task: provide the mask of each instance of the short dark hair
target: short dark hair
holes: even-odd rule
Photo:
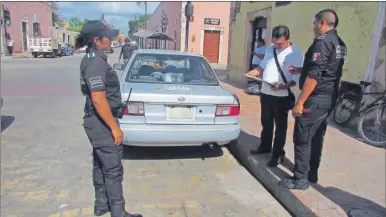
[[[287,40],[289,40],[290,36],[290,32],[288,27],[284,25],[280,25],[275,27],[274,28],[272,32],[272,38],[276,38],[277,39],[283,37]]]
[[[261,42],[264,46],[265,44],[265,40],[262,38],[258,38],[258,42]]]
[[[325,9],[319,12],[315,15],[315,19],[319,21],[323,20],[325,18],[325,14],[328,13],[329,13],[333,14],[335,18],[333,19],[325,20],[327,24],[328,25],[335,28],[338,26],[339,19],[335,11],[331,9]]]

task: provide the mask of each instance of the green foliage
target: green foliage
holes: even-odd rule
[[[83,26],[88,20],[86,19],[83,21],[82,21],[78,18],[70,18],[68,21],[69,26],[68,29],[69,31],[80,32],[81,32],[81,30]]]
[[[129,26],[129,35],[131,35],[135,33],[140,29],[144,29],[146,25],[146,23],[151,16],[151,14],[149,15],[140,15],[137,19],[131,20],[128,22]]]

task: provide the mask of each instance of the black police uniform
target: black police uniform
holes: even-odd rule
[[[310,109],[310,112],[305,112],[295,120],[294,135],[293,139],[295,147],[295,162],[294,179],[283,187],[291,188],[304,189],[308,188],[308,181],[315,183],[318,181],[317,172],[320,164],[324,137],[327,126],[326,120],[335,105],[337,98],[344,60],[347,53],[347,49],[345,44],[337,34],[336,30],[331,30],[326,33],[316,38],[305,54],[305,59],[302,72],[299,81],[299,86],[301,90],[307,77],[317,80],[317,84],[314,90],[304,104],[304,109]]]
[[[115,215],[121,217],[141,217],[141,215],[133,215],[129,214],[124,211],[124,203],[122,183],[124,174],[122,162],[123,146],[121,145],[116,146],[110,129],[96,111],[91,98],[91,92],[100,91],[105,91],[108,103],[114,117],[116,117],[121,104],[121,97],[119,81],[116,73],[107,62],[107,55],[102,52],[91,48],[82,60],[80,68],[81,70],[81,88],[82,92],[86,97],[84,123],[84,128],[93,148],[93,181],[95,188],[96,203],[95,206],[95,213],[103,214],[110,209],[113,217],[113,206],[118,210]]]
[[[121,49],[120,57],[121,55],[125,61],[126,59],[126,61],[130,58],[132,51],[132,46],[129,44],[124,44]]]

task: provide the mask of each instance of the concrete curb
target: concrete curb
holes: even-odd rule
[[[229,149],[232,154],[257,180],[261,182],[266,189],[293,215],[297,217],[319,217],[313,213],[311,209],[306,206],[290,191],[279,187],[278,184],[278,178],[272,173],[268,170],[265,164],[268,162],[268,158],[264,156],[259,156],[260,162],[256,161],[249,153],[248,149],[238,142],[234,142],[228,146]]]

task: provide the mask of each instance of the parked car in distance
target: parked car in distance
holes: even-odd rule
[[[240,133],[240,122],[239,118],[240,108],[240,103],[236,95],[220,86],[218,79],[206,59],[197,54],[166,50],[135,50],[125,69],[121,63],[112,64],[115,70],[123,70],[117,72],[120,82],[123,102],[129,100],[123,116],[119,121],[121,129],[124,133],[124,144],[136,146],[199,146],[207,144],[225,145],[237,139]]]
[[[66,43],[60,43],[61,55],[64,56],[69,56],[74,54],[75,52],[72,46]]]
[[[84,46],[84,47],[77,49],[75,52],[79,54],[80,53],[85,53],[87,48],[87,46]]]

